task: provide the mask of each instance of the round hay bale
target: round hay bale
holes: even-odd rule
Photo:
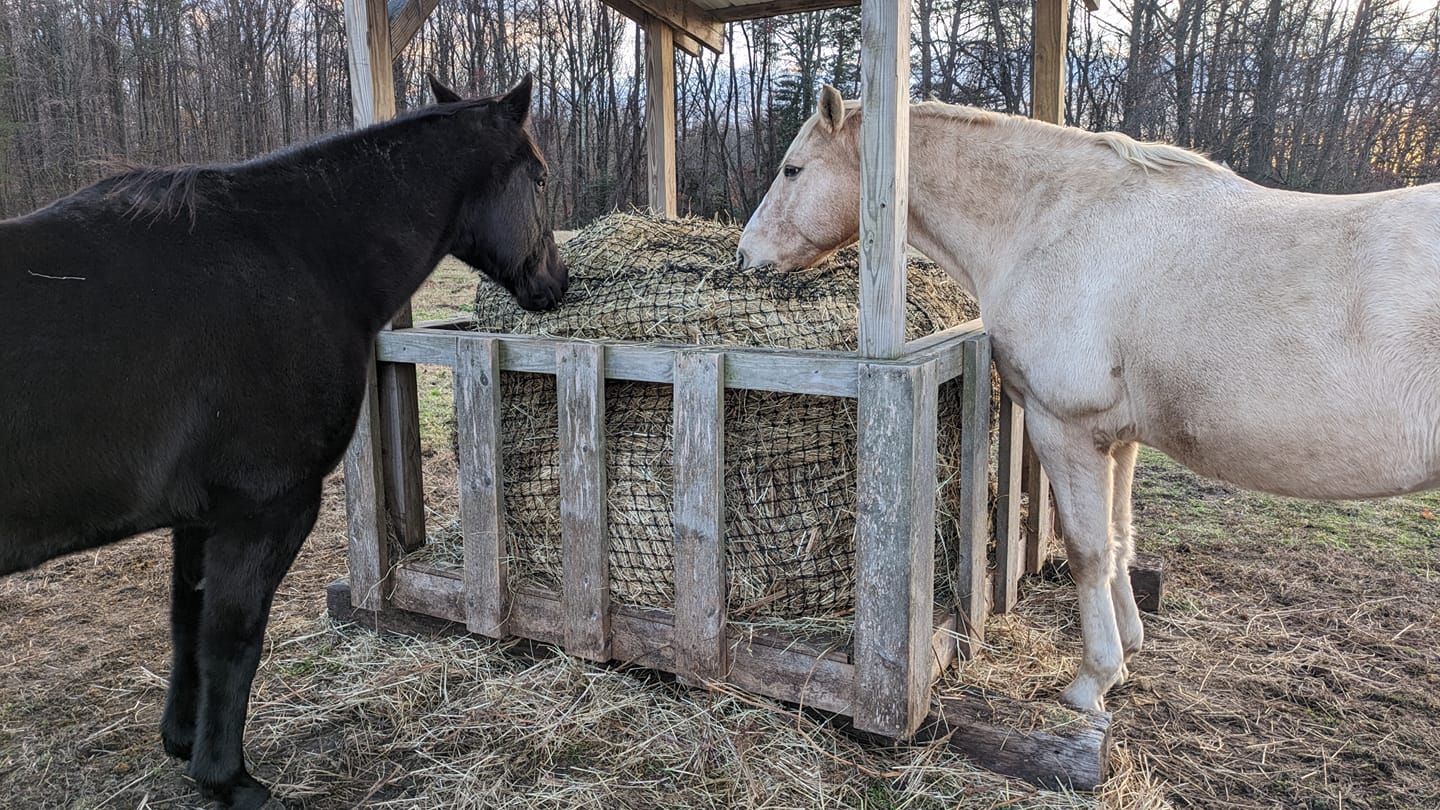
[[[593,223],[560,248],[570,268],[571,288],[564,305],[551,313],[523,313],[496,284],[480,283],[475,308],[478,330],[571,338],[854,351],[857,344],[859,276],[856,249],[848,248],[815,268],[792,272],[735,270],[734,256],[741,228],[704,219],[667,220],[639,214],[615,214]],[[856,457],[856,402],[850,399],[726,390],[725,505],[729,614],[737,619],[845,616],[853,610]],[[607,464],[612,596],[630,604],[669,608],[673,601],[672,510],[672,394],[669,385],[609,381],[606,392]],[[505,496],[513,575],[558,589],[561,571],[556,390],[553,376],[507,372],[502,382]],[[907,337],[914,339],[977,317],[976,303],[930,261],[910,261],[907,308]],[[943,566],[959,530],[953,516],[958,499],[959,391],[955,383],[942,387],[939,406],[937,553]]]

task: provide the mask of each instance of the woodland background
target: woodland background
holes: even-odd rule
[[[1066,113],[1069,123],[1195,147],[1263,184],[1323,192],[1371,190],[1440,179],[1440,7],[1397,0],[1102,0],[1108,7],[1096,16],[1073,4]],[[234,160],[350,125],[349,81],[341,0],[0,0],[0,217],[27,211],[112,171],[116,163],[163,164]],[[608,211],[645,202],[643,39],[627,19],[595,0],[444,0],[394,66],[400,107],[426,104],[425,70],[470,94],[497,92],[530,71],[539,81],[532,123],[552,166],[552,210],[555,227],[574,227]],[[849,97],[858,96],[859,11],[854,8],[730,24],[725,55],[693,58],[677,51],[680,210],[744,219],[759,201],[788,142],[812,108],[819,83],[832,82]],[[912,96],[1028,113],[1031,7],[1029,0],[914,0]]]

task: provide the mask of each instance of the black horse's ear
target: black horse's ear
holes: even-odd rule
[[[523,79],[512,89],[498,100],[502,108],[512,120],[522,125],[527,119],[531,103],[533,80],[533,75],[527,73]]]
[[[426,76],[428,80],[433,94],[437,103],[451,103],[463,100],[458,94],[438,81],[433,74],[427,72]]]

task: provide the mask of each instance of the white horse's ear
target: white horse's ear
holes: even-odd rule
[[[820,123],[831,133],[838,132],[845,118],[845,108],[843,98],[838,90],[831,85],[826,84],[822,88],[819,95],[817,105],[819,112]]]

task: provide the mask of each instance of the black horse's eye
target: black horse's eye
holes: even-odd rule
[[[783,175],[787,178],[794,178],[801,172],[802,168],[792,165],[785,165],[783,168]]]

